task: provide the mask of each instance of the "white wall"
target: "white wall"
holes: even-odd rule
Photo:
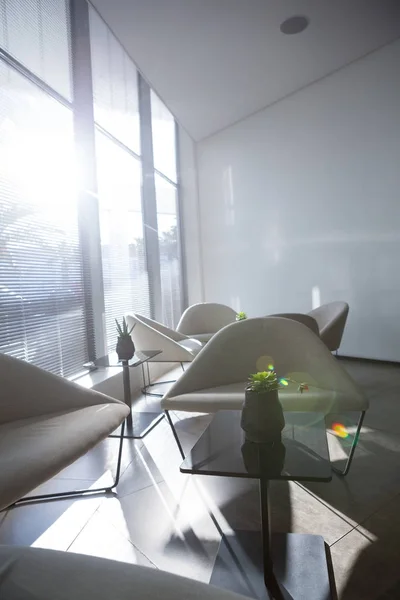
[[[252,316],[284,311],[308,311],[312,306],[312,297],[320,296],[321,304],[339,298],[350,303],[350,315],[341,350],[342,354],[400,361],[400,41],[397,41],[212,137],[200,143],[197,148],[205,299],[224,302],[245,311]]]
[[[196,149],[195,144],[191,138],[182,127],[179,127],[179,155],[180,189],[181,220],[182,224],[183,250],[188,291],[188,305],[203,301],[202,263],[201,258],[199,213],[198,194],[198,186],[196,160]]]

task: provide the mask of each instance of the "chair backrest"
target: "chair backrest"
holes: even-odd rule
[[[172,329],[165,325],[157,321],[145,316],[136,313],[135,316],[143,323],[149,326],[157,331],[162,334],[177,342],[183,341],[189,338],[188,336],[173,329]]]
[[[270,315],[270,316],[291,319],[303,324],[316,334],[319,337],[319,328],[317,323],[315,319],[309,315],[301,313],[281,313],[279,314]]]
[[[0,353],[0,424],[26,418],[35,417],[50,413],[54,413],[72,409],[111,403],[120,403],[120,402],[101,393],[83,387],[78,384],[44,370],[25,361]]]
[[[291,377],[297,381],[302,381],[329,390],[348,390],[349,381],[353,387],[354,383],[323,343],[309,328],[294,320],[277,317],[266,317],[262,318],[252,318],[229,325],[216,334],[208,343],[186,371],[167,393],[165,399],[206,388],[235,383],[246,382],[251,373],[266,370],[272,363],[279,377]]]
[[[131,335],[136,350],[162,350],[162,355],[156,357],[154,361],[173,362],[189,362],[193,360],[193,354],[178,343],[181,340],[175,340],[164,332],[174,332],[165,326],[146,317],[136,314],[127,314],[126,318],[128,329],[135,325]],[[187,339],[187,337],[177,334],[180,338]],[[156,323],[157,329],[152,325]]]
[[[349,306],[346,302],[340,301],[337,301],[325,304],[309,312],[308,315],[314,318],[318,324],[320,336],[323,341],[331,351],[336,351],[340,346],[349,311]]]
[[[222,304],[216,303],[206,302],[192,305],[185,310],[177,326],[177,331],[189,335],[204,334],[215,333],[227,325],[236,321],[236,311],[230,307]]]

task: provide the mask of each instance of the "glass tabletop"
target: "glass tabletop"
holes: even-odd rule
[[[229,411],[225,410],[217,413],[208,427],[182,464],[180,470],[185,473],[274,480],[317,481],[330,481],[332,477],[324,416],[322,413],[304,413],[285,412],[286,425],[282,433],[282,441],[271,444],[258,444],[245,440],[245,435],[240,426],[241,411]]]
[[[129,367],[136,367],[144,363],[158,355],[163,352],[160,350],[144,350],[140,351],[137,351],[132,358],[127,363]],[[119,361],[117,353],[111,353],[107,355],[100,358],[96,359],[93,363],[95,367],[121,367],[123,362]]]

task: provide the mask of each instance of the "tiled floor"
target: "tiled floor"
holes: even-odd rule
[[[257,481],[192,476],[179,473],[180,456],[168,425],[164,419],[143,441],[125,441],[123,456],[123,474],[116,494],[18,507],[0,515],[0,544],[32,545],[106,557],[181,574],[203,581],[209,580],[222,531],[228,532],[235,528],[257,529],[260,523]],[[330,547],[339,600],[371,600],[399,598],[394,586],[400,579],[400,399],[400,367],[352,361],[341,362],[367,392],[371,403],[351,471],[345,479],[335,476],[330,484],[275,483],[272,487],[272,517],[274,530],[322,534]],[[109,439],[42,488],[57,491],[95,484],[108,477],[116,457],[118,440]],[[187,451],[194,444],[211,418],[182,414],[175,415],[177,429]],[[340,417],[349,427],[355,425],[346,417]]]

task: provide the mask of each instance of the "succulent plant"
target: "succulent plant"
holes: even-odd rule
[[[241,311],[239,311],[236,315],[236,321],[241,321],[247,319],[247,314],[245,312]]]
[[[136,324],[136,322],[129,331],[125,317],[123,317],[122,321],[122,325],[119,323],[117,319],[115,319],[117,329],[118,333],[118,338],[121,339],[130,338],[130,336]]]
[[[247,390],[258,393],[264,393],[279,390],[279,382],[275,371],[273,370],[255,373],[250,375]]]

